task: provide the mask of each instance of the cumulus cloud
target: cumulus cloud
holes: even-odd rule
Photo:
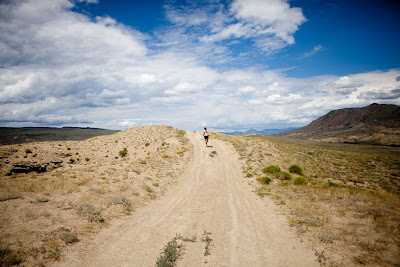
[[[276,51],[292,43],[293,34],[305,19],[300,9],[290,7],[287,1],[270,1],[268,7],[264,3],[251,0],[247,7],[242,0],[233,1],[231,5],[225,5],[213,0],[210,5],[199,6],[193,1],[194,8],[178,8],[171,6],[167,8],[167,16],[179,27],[170,29],[168,35],[149,37],[107,16],[93,18],[74,11],[74,2],[66,0],[17,0],[0,3],[0,122],[0,126],[47,126],[52,125],[89,126],[116,129],[152,123],[165,124],[187,129],[197,129],[202,125],[227,128],[242,125],[267,125],[273,127],[300,126],[333,109],[352,106],[361,106],[376,102],[399,104],[399,85],[400,69],[346,75],[341,77],[331,75],[299,79],[287,77],[282,71],[235,68],[217,68],[202,57],[206,54],[221,62],[226,59],[224,47],[214,44],[233,39],[250,38],[265,51]],[[192,42],[198,43],[193,52],[185,47]],[[173,45],[155,46],[162,39]],[[87,0],[85,4],[96,3]],[[212,38],[207,41],[200,38]],[[192,17],[184,16],[190,13]]]
[[[278,37],[288,44],[293,44],[294,42],[293,34],[297,31],[299,26],[306,20],[300,8],[291,8],[286,0],[235,0],[232,4],[231,10],[239,20],[241,19],[251,26],[255,31],[257,35],[263,35],[267,34],[274,35]]]
[[[171,22],[179,26],[188,37],[192,45],[197,40],[203,43],[216,43],[221,46],[226,45],[222,41],[243,40],[252,40],[259,49],[268,55],[276,52],[287,46],[295,43],[294,34],[306,20],[300,8],[290,7],[289,3],[285,0],[235,0],[225,5],[217,1],[209,1],[206,5],[203,3],[190,2],[190,4],[178,7],[170,6],[166,6],[167,16]]]

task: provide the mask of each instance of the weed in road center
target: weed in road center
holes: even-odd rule
[[[181,253],[182,247],[183,249],[183,244],[178,242],[178,241],[189,242],[193,242],[191,243],[195,243],[197,238],[195,234],[192,238],[185,238],[180,235],[181,234],[176,234],[176,236],[170,241],[167,244],[164,248],[162,253],[161,254],[158,258],[156,264],[157,267],[168,267],[175,266],[178,259]]]
[[[157,260],[156,265],[158,267],[167,267],[174,266],[177,259],[178,259],[180,252],[180,247],[179,247],[177,242],[177,238],[175,237],[170,241],[168,242],[163,251]]]
[[[203,236],[204,236],[202,240],[204,243],[205,241],[206,246],[205,247],[205,251],[204,256],[206,256],[210,255],[209,245],[210,247],[210,245],[213,240],[214,239],[212,239],[208,236],[211,235],[211,232],[208,232],[204,231]]]

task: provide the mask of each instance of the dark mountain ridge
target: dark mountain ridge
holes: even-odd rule
[[[380,104],[375,103],[362,108],[348,108],[331,111],[325,115],[313,121],[308,125],[296,130],[281,134],[281,136],[319,141],[332,142],[364,143],[369,144],[393,145],[397,146],[400,145],[400,107],[396,105]]]
[[[84,140],[92,137],[111,134],[119,132],[115,130],[109,130],[96,128],[66,127],[61,128],[47,127],[25,127],[21,128],[5,127],[0,127],[0,144],[4,145],[13,144],[25,143],[30,142],[51,141],[66,140]]]

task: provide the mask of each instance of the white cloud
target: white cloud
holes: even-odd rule
[[[300,8],[290,7],[289,3],[285,0],[233,0],[230,4],[225,5],[217,1],[210,1],[205,5],[204,3],[190,2],[186,5],[176,7],[167,5],[166,9],[167,13],[167,18],[178,27],[175,32],[180,30],[180,35],[185,37],[179,39],[184,42],[188,42],[188,47],[194,47],[197,41],[205,43],[212,43],[209,49],[216,47],[226,47],[223,41],[244,40],[252,40],[258,48],[268,55],[276,52],[287,46],[295,43],[293,35],[306,20]]]
[[[0,63],[0,126],[75,125],[109,128],[125,128],[149,123],[166,124],[187,129],[198,129],[203,125],[228,128],[240,125],[300,126],[333,109],[352,106],[361,106],[376,102],[399,104],[400,73],[398,69],[355,74],[339,77],[330,75],[300,79],[287,77],[282,71],[234,68],[230,66],[224,70],[211,67],[203,57],[208,52],[212,61],[224,59],[225,50],[211,43],[197,44],[193,51],[186,49],[185,45],[202,36],[213,36],[221,38],[253,38],[264,49],[274,51],[291,43],[290,36],[302,20],[300,10],[290,8],[286,1],[272,1],[269,6],[275,9],[264,14],[255,9],[257,2],[250,1],[248,6],[244,6],[242,1],[235,1],[231,9],[214,4],[212,8],[204,7],[205,11],[193,11],[194,21],[184,18],[179,11],[174,19],[185,27],[199,27],[205,24],[208,30],[194,36],[175,32],[174,37],[184,37],[168,40],[180,43],[170,46],[152,46],[155,41],[109,17],[99,17],[93,20],[87,16],[71,11],[73,3],[66,0],[27,0],[13,2],[12,6],[5,4],[0,5]],[[223,32],[231,26],[231,32],[224,36]],[[267,7],[260,3],[260,11]]]
[[[242,87],[237,90],[238,93],[241,94],[247,94],[252,93],[256,91],[256,90],[257,89],[252,86],[244,86],[246,87]]]
[[[119,121],[118,125],[123,127],[126,128],[130,128],[136,126],[137,123],[134,121],[128,120],[124,120],[120,122]]]
[[[314,46],[312,50],[303,54],[300,58],[300,59],[310,57],[316,54],[321,51],[322,51],[327,49],[323,46],[321,45],[317,45],[315,46]]]
[[[166,90],[165,93],[168,94],[173,95],[186,93],[190,93],[195,91],[196,90],[196,86],[190,83],[186,82],[182,83],[180,83],[175,86],[174,87],[174,88]]]
[[[297,31],[299,26],[306,20],[300,8],[291,8],[286,0],[234,0],[232,4],[232,11],[235,12],[236,17],[243,20],[253,26],[259,34],[274,34],[288,44],[293,44],[294,42],[293,34]]]

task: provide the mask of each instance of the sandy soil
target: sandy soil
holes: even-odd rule
[[[169,126],[154,125],[137,127],[111,135],[95,137],[84,141],[66,141],[38,142],[0,146],[0,266],[9,266],[20,262],[24,266],[47,266],[49,262],[60,259],[64,248],[72,246],[100,232],[115,220],[128,216],[138,208],[146,205],[166,192],[182,176],[192,156],[192,146],[184,136],[184,132]],[[7,175],[16,165],[32,165],[47,166],[45,172],[14,173]],[[123,158],[119,152],[127,147],[127,153]],[[32,153],[27,153],[28,148]]]
[[[219,140],[211,140],[209,147],[205,146],[200,134],[187,132],[186,136],[193,145],[193,156],[184,174],[177,178],[178,182],[169,189],[164,195],[144,206],[138,208],[130,215],[111,222],[109,227],[89,239],[83,240],[65,249],[61,261],[54,262],[52,266],[154,266],[164,247],[177,235],[192,241],[180,241],[181,251],[176,266],[317,266],[316,256],[310,246],[298,238],[289,227],[284,216],[280,215],[276,205],[269,199],[261,199],[252,191],[252,187],[241,173],[238,155],[230,145]],[[208,249],[204,240],[208,240],[209,245]]]

